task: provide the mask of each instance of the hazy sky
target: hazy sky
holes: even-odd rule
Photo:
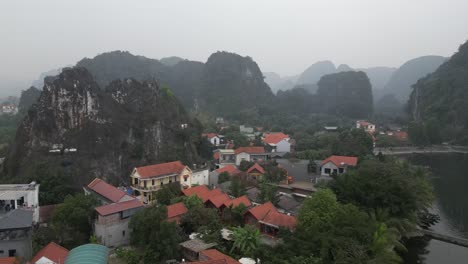
[[[346,63],[353,67],[386,66],[397,67],[409,59],[424,55],[437,55],[450,56],[457,50],[459,45],[468,39],[468,0],[462,0],[370,0],[276,1],[240,0],[146,1],[89,0],[65,1],[36,0],[32,1],[13,0],[0,2],[0,89],[4,90],[19,86],[26,86],[41,73],[64,65],[73,64],[84,57],[93,57],[102,52],[114,50],[127,50],[135,54],[156,58],[175,55],[194,60],[205,61],[210,54],[218,50],[226,50],[253,57],[263,71],[274,71],[284,75],[298,74],[315,61],[328,59],[337,64]]]

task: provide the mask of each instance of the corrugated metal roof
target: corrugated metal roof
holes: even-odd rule
[[[33,215],[34,211],[30,210],[21,209],[17,209],[9,212],[5,214],[0,216],[0,230],[5,229],[10,229],[27,228],[32,226],[33,219]]]
[[[65,261],[65,264],[107,264],[108,260],[109,249],[104,246],[96,244],[86,244],[75,248],[70,251]]]

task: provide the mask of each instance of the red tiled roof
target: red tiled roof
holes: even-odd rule
[[[233,208],[238,206],[242,203],[243,204],[247,207],[249,207],[252,205],[250,201],[247,197],[248,196],[244,195],[243,196],[230,200],[228,200],[224,202],[224,206],[228,207],[232,206]]]
[[[200,259],[206,259],[206,258],[210,260],[225,260],[227,264],[241,264],[238,261],[227,255],[222,253],[219,251],[215,249],[208,249],[200,252]]]
[[[270,144],[276,144],[285,139],[289,138],[289,136],[281,132],[279,133],[274,133],[266,134],[264,140],[265,143]]]
[[[215,152],[213,155],[213,157],[216,161],[217,160],[220,158],[220,153],[219,152]]]
[[[100,195],[113,202],[118,202],[121,198],[125,196],[126,194],[125,192],[111,185],[100,179],[96,178],[87,186],[90,190],[92,190]]]
[[[53,242],[51,242],[48,244],[37,253],[31,261],[33,263],[37,262],[40,258],[45,257],[55,263],[64,263],[67,256],[69,252],[67,249]]]
[[[127,210],[140,207],[143,207],[143,203],[136,199],[132,199],[132,200],[115,203],[105,205],[97,207],[95,209],[99,214],[104,216],[108,215]]]
[[[269,211],[274,210],[276,211],[276,209],[272,203],[270,202],[268,202],[261,205],[257,206],[256,206],[250,209],[249,210],[248,212],[254,216],[258,221],[263,219],[268,213]]]
[[[230,175],[234,175],[240,173],[240,169],[239,171],[234,165],[228,164],[230,165],[227,165],[222,168],[216,170],[216,172],[220,174],[224,172],[226,172],[230,174]]]
[[[173,161],[175,162],[170,162],[152,165],[140,167],[137,167],[136,169],[141,178],[149,178],[156,177],[173,174],[180,174],[185,167],[180,161]]]
[[[251,173],[252,171],[256,170],[260,173],[263,174],[265,173],[264,169],[258,164],[256,163],[246,171],[248,172],[246,173]]]
[[[240,147],[236,149],[235,152],[236,155],[244,152],[250,154],[261,154],[265,153],[265,151],[264,147]]]
[[[407,140],[408,138],[408,133],[403,131],[397,131],[395,132],[394,133],[394,137],[395,137],[400,140]]]
[[[323,165],[329,162],[331,162],[337,166],[337,167],[341,167],[345,165],[350,166],[356,166],[358,161],[358,158],[356,157],[344,156],[337,156],[333,155],[322,161],[321,165]]]
[[[180,202],[178,203],[177,203],[167,206],[167,210],[168,218],[172,218],[178,216],[184,215],[188,210],[184,204],[185,203]]]
[[[270,210],[266,215],[261,221],[264,223],[272,225],[279,227],[284,227],[292,229],[296,226],[296,218],[292,216],[280,213],[276,210]]]
[[[230,200],[230,197],[226,194],[221,192],[220,194],[216,195],[211,194],[213,195],[207,200],[210,201],[216,208],[220,208],[223,205],[225,201]],[[216,190],[218,189],[216,189],[212,191],[212,193]]]
[[[22,262],[18,260],[14,257],[3,257],[5,258],[0,258],[0,264],[18,264]]]
[[[363,120],[359,120],[356,122],[362,126],[367,126],[372,124],[368,122]]]
[[[225,150],[226,149],[233,149],[234,148],[234,144],[233,143],[230,143],[226,144]]]
[[[213,138],[214,137],[218,136],[218,134],[214,133],[206,133],[202,134],[202,136],[207,137],[209,139]]]
[[[210,193],[211,191],[204,185],[200,185],[198,186],[182,190],[183,194],[186,196],[190,196],[195,195],[202,199],[203,202],[205,202],[211,197]]]

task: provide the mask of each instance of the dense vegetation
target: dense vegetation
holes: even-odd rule
[[[420,138],[420,144],[437,143],[442,141],[446,141],[458,144],[468,144],[468,90],[466,86],[468,82],[468,42],[465,42],[453,56],[433,73],[419,80],[413,87],[409,104],[409,110],[415,122],[410,131],[410,136],[414,139]]]
[[[363,118],[371,116],[373,112],[373,103],[372,88],[369,80],[367,76],[364,72],[339,72],[341,73],[332,74],[323,76],[318,83],[318,87],[317,95],[323,109],[327,113],[339,116],[346,116],[352,118]]]

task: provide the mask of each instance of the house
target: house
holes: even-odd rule
[[[215,146],[218,146],[222,144],[224,140],[224,137],[215,133],[204,133],[206,134],[202,134],[202,136],[207,138],[210,143]]]
[[[129,244],[130,234],[129,223],[132,216],[144,207],[143,203],[137,199],[132,199],[132,200],[109,204],[108,204],[94,208],[97,213],[97,218],[94,224],[94,232],[98,240],[102,244],[108,247],[116,247]]]
[[[292,230],[296,227],[296,218],[292,216],[280,213],[278,211],[270,201],[261,205],[256,206],[249,209],[244,216],[245,224],[253,225],[257,227],[264,234],[272,236],[276,236],[278,233],[280,228],[286,228]]]
[[[212,192],[211,191],[211,195],[205,203],[205,206],[209,208],[214,208],[220,211],[221,211],[222,208],[225,202],[230,200],[230,198],[226,193],[222,192],[215,194]],[[218,190],[220,189],[216,189],[214,190]]]
[[[38,252],[36,254],[31,261],[31,264],[61,264],[65,263],[65,260],[68,255],[69,251],[69,250],[53,242],[51,242],[48,244]]]
[[[235,150],[236,159],[235,157],[235,163],[238,167],[240,165],[241,161],[246,160],[246,161],[255,162],[264,161],[268,159],[268,153],[266,153],[264,147],[241,147]]]
[[[240,205],[241,204],[243,204],[248,208],[252,206],[252,204],[248,197],[245,195],[239,197],[238,198],[226,200],[223,204],[221,208],[222,209],[231,207],[234,208]]]
[[[184,204],[183,202],[178,202],[180,203],[177,203],[170,205],[167,206],[168,221],[172,222],[176,222],[176,224],[180,224],[181,219],[188,211],[188,210]]]
[[[199,253],[199,261],[194,262],[190,262],[188,263],[195,264],[240,264],[240,262],[227,255],[222,253],[219,251],[215,249],[207,249],[209,250],[204,250]]]
[[[376,130],[376,126],[373,124],[367,121],[362,120],[358,120],[357,122],[356,120],[356,128],[360,129],[364,129],[367,132],[372,134],[375,133]]]
[[[240,125],[240,133],[245,134],[253,134],[254,132],[254,128],[252,127],[247,127],[244,125]]]
[[[182,193],[187,197],[194,195],[202,199],[203,203],[204,203],[210,198],[212,194],[212,190],[210,190],[207,186],[203,185],[199,185],[194,187],[182,190]]]
[[[209,178],[209,184],[207,185],[214,186],[218,186],[219,175],[224,172],[226,172],[230,175],[233,176],[238,174],[242,172],[235,166],[230,164],[215,170],[210,173]]]
[[[209,175],[210,173],[208,169],[200,169],[196,170],[193,170],[192,173],[192,185],[209,185]]]
[[[337,156],[333,155],[322,161],[320,166],[321,176],[329,176],[333,174],[342,174],[346,172],[348,167],[354,167],[357,165],[358,159],[357,157],[343,156]]]
[[[84,188],[85,195],[92,195],[97,198],[101,205],[120,202],[124,201],[133,200],[134,198],[123,191],[117,188],[98,178],[96,178]]]
[[[13,115],[18,113],[18,107],[16,105],[10,104],[6,104],[8,105],[2,105],[0,111],[1,114],[6,114]]]
[[[0,213],[0,258],[9,257],[21,257],[25,259],[31,259],[33,251],[32,247],[33,219],[34,211],[23,208],[19,208]]]
[[[205,250],[209,249],[217,245],[216,243],[206,243],[200,239],[196,238],[181,243],[179,244],[181,248],[181,252],[182,254],[187,260],[192,261],[198,261],[199,259],[200,253]]]
[[[247,170],[247,175],[253,180],[260,180],[263,175],[265,174],[265,170],[257,163],[254,164],[254,165]]]
[[[2,213],[9,212],[13,210],[20,209],[31,211],[33,214],[33,222],[38,224],[40,215],[39,196],[39,187],[41,186],[34,181],[29,184],[0,184],[0,218]]]
[[[285,134],[280,132],[281,133],[271,133],[265,134],[263,141],[271,150],[271,152],[291,152],[291,147],[290,138],[289,136]]]
[[[137,167],[132,171],[131,178],[131,187],[134,191],[136,196],[140,196],[140,200],[146,203],[155,200],[155,192],[159,190],[164,184],[179,183],[182,189],[190,188],[192,185],[192,170],[188,167],[184,165],[179,161],[165,163],[152,165],[141,167]]]
[[[214,156],[217,167],[221,168],[228,165],[234,165],[236,161],[235,151],[232,149],[219,149],[215,151]]]

